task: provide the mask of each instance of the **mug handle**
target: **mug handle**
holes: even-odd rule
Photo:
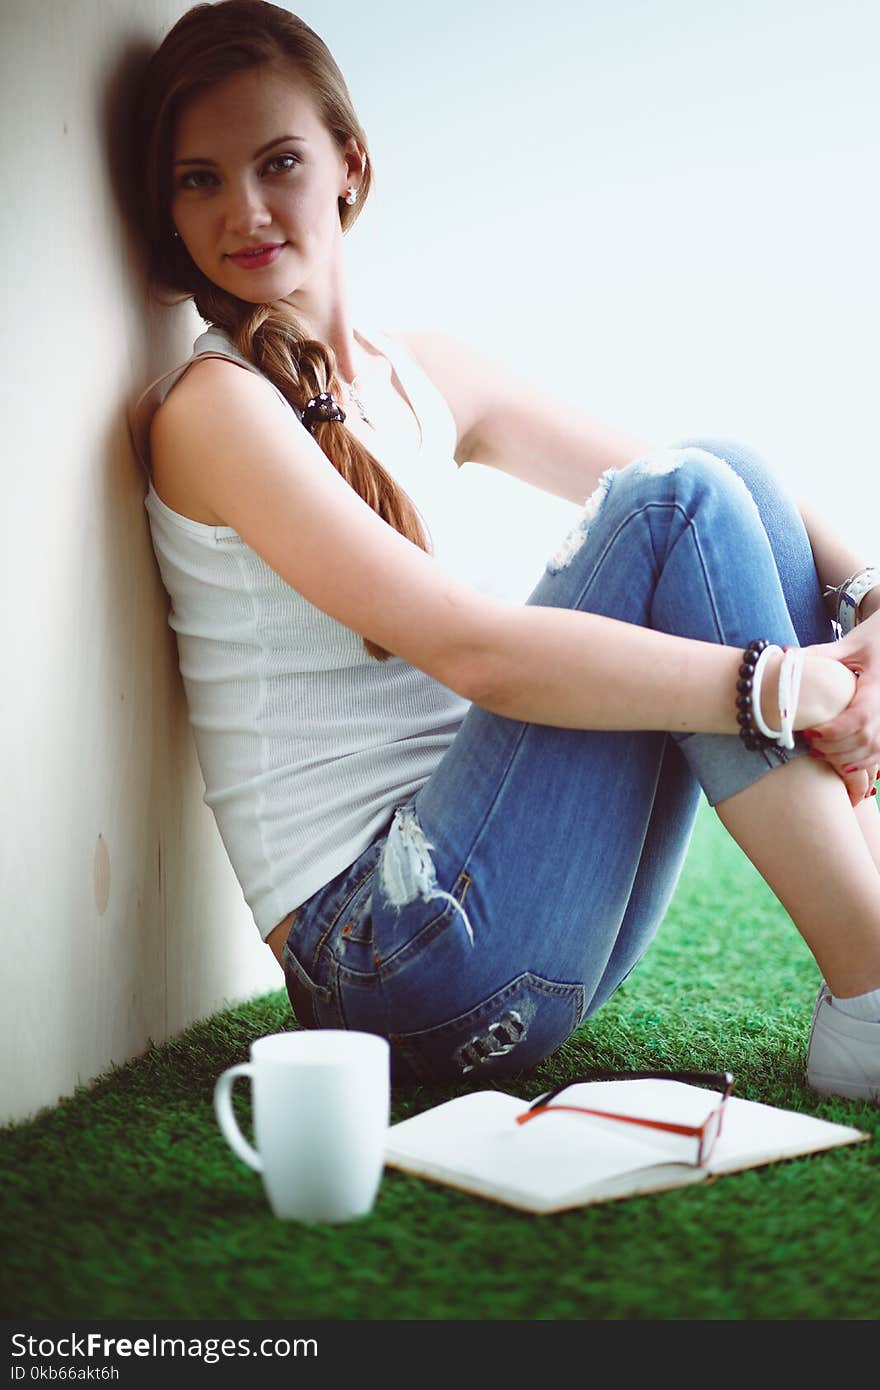
[[[253,1081],[253,1064],[248,1062],[233,1066],[222,1073],[215,1084],[214,1095],[214,1107],[216,1116],[223,1135],[234,1152],[249,1166],[261,1174],[264,1168],[263,1161],[259,1153],[244,1139],[235,1120],[231,1102],[232,1087],[237,1076],[248,1075]]]

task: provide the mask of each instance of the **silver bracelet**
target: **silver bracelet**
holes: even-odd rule
[[[868,592],[880,585],[880,567],[869,565],[858,571],[840,585],[827,587],[823,593],[826,598],[834,600],[835,618],[843,635],[849,634],[858,623],[858,606]]]

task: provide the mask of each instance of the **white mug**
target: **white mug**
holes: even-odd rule
[[[372,1209],[382,1175],[390,1108],[390,1050],[387,1040],[374,1034],[355,1031],[315,1029],[267,1035],[250,1044],[251,1061],[231,1067],[221,1074],[214,1087],[214,1110],[224,1137],[237,1155],[261,1175],[271,1209],[277,1217],[308,1222],[344,1222],[364,1215]],[[236,1123],[230,1100],[235,1077],[251,1076],[256,1150],[244,1139]]]

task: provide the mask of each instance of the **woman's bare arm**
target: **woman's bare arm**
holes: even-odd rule
[[[469,460],[495,467],[551,493],[575,502],[583,502],[606,468],[619,468],[652,450],[650,444],[600,422],[565,401],[536,390],[525,377],[518,376],[453,336],[433,331],[397,334],[448,402],[458,428],[457,461]],[[840,584],[865,563],[830,527],[814,507],[798,502],[823,588]],[[880,608],[880,588],[864,598],[860,613],[864,618]]]
[[[355,494],[293,415],[279,410],[264,381],[231,363],[209,359],[170,395],[154,420],[150,446],[170,472],[179,459],[211,510],[231,527],[289,584],[320,609],[485,708],[514,719],[572,728],[643,729],[736,733],[734,693],[740,650],[665,634],[588,613],[502,603],[454,580],[429,556],[392,529]],[[834,717],[852,698],[855,679],[838,661],[816,657],[805,674],[798,728]]]
[[[807,531],[818,575],[823,587],[833,587],[843,583],[868,562],[838,536],[817,509],[798,500],[798,506]],[[867,593],[859,606],[859,615],[862,620],[880,609],[880,587]]]
[[[455,338],[438,332],[397,334],[450,405],[458,430],[457,462],[472,461],[498,469],[564,499],[583,504],[606,468],[619,468],[651,451],[652,445],[598,421],[563,398],[537,390],[525,377],[516,375]]]

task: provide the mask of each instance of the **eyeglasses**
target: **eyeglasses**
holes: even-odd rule
[[[722,1130],[725,1109],[734,1086],[734,1076],[729,1072],[700,1072],[696,1071],[666,1072],[644,1071],[645,1072],[605,1073],[579,1077],[567,1081],[539,1098],[524,1112],[516,1117],[519,1125],[552,1111],[565,1111],[585,1114],[697,1139],[697,1167],[708,1163]],[[720,1102],[700,1125],[696,1126],[631,1116],[581,1106],[554,1103],[557,1097],[572,1086],[597,1081],[626,1081],[643,1079],[670,1080],[707,1087],[721,1093]]]

